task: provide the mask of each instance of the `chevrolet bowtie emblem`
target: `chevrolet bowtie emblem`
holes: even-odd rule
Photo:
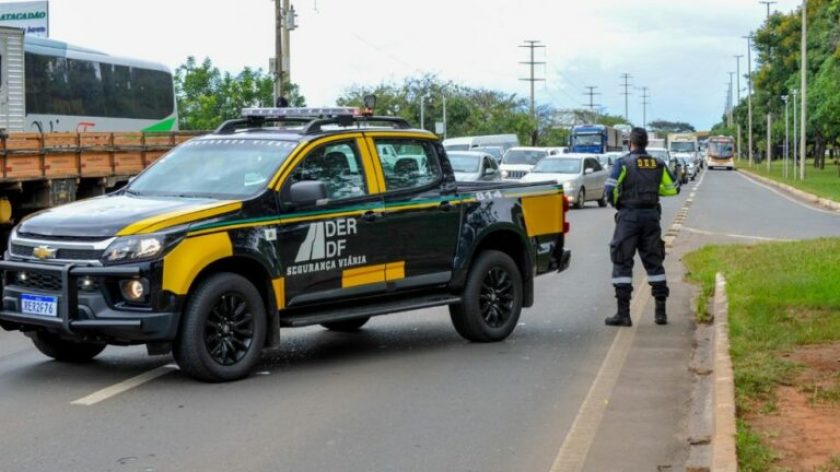
[[[33,248],[32,252],[33,256],[39,259],[43,260],[48,259],[52,259],[56,257],[57,250],[46,246],[39,246]]]

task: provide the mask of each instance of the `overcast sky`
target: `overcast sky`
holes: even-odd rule
[[[686,121],[707,130],[722,114],[729,71],[735,71],[734,54],[746,54],[746,41],[740,37],[757,28],[767,14],[764,6],[753,0],[492,0],[472,1],[450,0],[291,0],[299,15],[299,28],[292,32],[292,81],[299,83],[310,105],[332,105],[341,91],[352,84],[374,84],[428,71],[463,85],[503,90],[527,96],[527,67],[517,64],[527,59],[527,50],[517,46],[527,39],[541,40],[548,47],[536,56],[548,64],[537,73],[547,81],[537,85],[537,101],[563,108],[578,107],[587,102],[584,86],[598,86],[596,101],[613,114],[624,114],[620,74],[631,73],[634,86],[650,86],[652,98],[647,117]],[[189,56],[209,57],[222,69],[236,73],[245,66],[266,68],[274,50],[273,0],[142,0],[51,0],[51,38],[113,54],[162,62],[175,69]],[[630,118],[636,123],[643,121],[638,90],[630,99]],[[780,0],[773,9],[792,11],[800,0]]]

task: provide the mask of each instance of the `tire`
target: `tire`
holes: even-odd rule
[[[38,350],[45,355],[61,362],[76,363],[82,363],[90,361],[105,349],[106,344],[76,342],[62,339],[58,336],[47,332],[37,332],[32,335],[33,343]]]
[[[498,342],[508,337],[516,327],[521,312],[523,293],[522,279],[518,268],[510,256],[500,251],[488,250],[480,254],[472,264],[462,296],[462,303],[450,306],[450,317],[457,332],[466,339],[473,342]]]
[[[359,318],[347,320],[330,322],[323,323],[320,325],[331,331],[342,332],[353,332],[357,331],[369,321],[371,317],[362,317],[364,318]]]
[[[179,334],[173,349],[174,358],[183,372],[197,379],[210,382],[220,382],[236,380],[247,376],[258,359],[265,343],[267,324],[264,302],[258,291],[247,279],[233,273],[221,273],[212,276],[200,283],[191,295],[182,319]]]
[[[582,209],[584,206],[586,201],[585,199],[586,195],[585,192],[585,188],[581,187],[579,190],[577,199],[575,203],[575,208],[578,209]]]
[[[602,208],[607,207],[608,202],[607,201],[607,196],[606,191],[604,191],[601,198],[597,200],[598,206]]]

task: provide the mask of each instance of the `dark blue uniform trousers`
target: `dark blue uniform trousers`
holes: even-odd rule
[[[661,229],[660,224],[661,210],[657,208],[644,209],[622,208],[616,214],[616,225],[614,235],[610,245],[611,259],[613,263],[612,279],[618,298],[629,298],[632,291],[632,276],[635,254],[637,250],[647,274],[648,281],[652,288],[652,295],[656,298],[667,298],[669,292],[663,265],[665,254],[664,243],[661,238]]]

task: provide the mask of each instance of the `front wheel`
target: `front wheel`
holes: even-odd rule
[[[495,342],[503,340],[511,334],[516,326],[520,315],[523,296],[522,279],[518,268],[509,255],[499,251],[489,250],[480,254],[471,267],[463,293],[461,303],[450,306],[450,317],[457,332],[467,340],[475,342]]]
[[[607,206],[607,204],[608,204],[606,191],[604,191],[601,198],[597,201],[599,207],[603,208]]]
[[[76,363],[81,363],[90,361],[105,349],[106,344],[76,342],[63,339],[56,335],[46,332],[37,332],[32,335],[32,340],[36,348],[45,355],[61,362]]]
[[[246,278],[230,273],[221,273],[212,276],[200,283],[191,297],[183,316],[180,332],[173,351],[177,363],[185,373],[200,380],[215,382],[236,380],[247,376],[258,359],[265,342],[267,325],[265,308],[262,298],[256,288]]]
[[[575,204],[575,208],[580,209],[584,207],[586,201],[586,197],[585,190],[583,187],[579,189],[578,193],[578,197]]]

